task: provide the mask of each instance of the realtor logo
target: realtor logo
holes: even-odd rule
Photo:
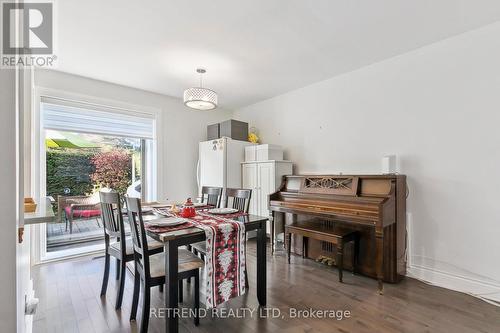
[[[2,7],[2,65],[7,67],[19,65],[24,66],[53,66],[53,61],[57,58],[53,55],[53,39],[54,35],[53,20],[53,2],[29,2],[25,3],[3,2]]]

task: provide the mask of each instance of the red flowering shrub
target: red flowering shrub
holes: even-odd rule
[[[122,194],[126,193],[127,187],[131,185],[131,167],[132,159],[130,154],[127,150],[121,149],[112,149],[114,150],[99,153],[94,156],[91,161],[96,170],[92,173],[91,178],[94,183],[100,187],[105,187],[113,189]]]

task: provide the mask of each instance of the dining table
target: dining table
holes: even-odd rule
[[[166,323],[166,332],[174,333],[178,332],[178,303],[178,288],[179,284],[178,273],[178,247],[187,245],[206,240],[205,231],[197,227],[191,227],[189,228],[158,233],[150,230],[146,230],[147,235],[159,242],[163,243],[165,256],[165,274],[166,278],[165,285],[165,305],[167,310]],[[250,214],[230,218],[244,224],[246,233],[253,231],[257,231],[256,272],[256,281],[257,300],[260,306],[266,306],[266,283],[267,278],[266,271],[266,225],[269,218]]]

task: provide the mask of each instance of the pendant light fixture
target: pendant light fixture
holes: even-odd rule
[[[184,91],[184,96],[183,100],[185,105],[193,109],[200,110],[211,110],[216,108],[218,103],[218,97],[216,92],[209,89],[203,88],[202,83],[202,75],[207,72],[204,68],[199,68],[195,71],[200,74],[200,82],[199,87],[193,87],[189,88]]]

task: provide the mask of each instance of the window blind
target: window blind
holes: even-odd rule
[[[46,129],[58,130],[70,132],[79,132],[108,135],[112,136],[131,137],[145,139],[154,139],[155,119],[149,115],[142,115],[138,116],[126,114],[115,109],[83,103],[73,102],[51,98],[42,98],[41,107],[41,112],[43,127]]]

